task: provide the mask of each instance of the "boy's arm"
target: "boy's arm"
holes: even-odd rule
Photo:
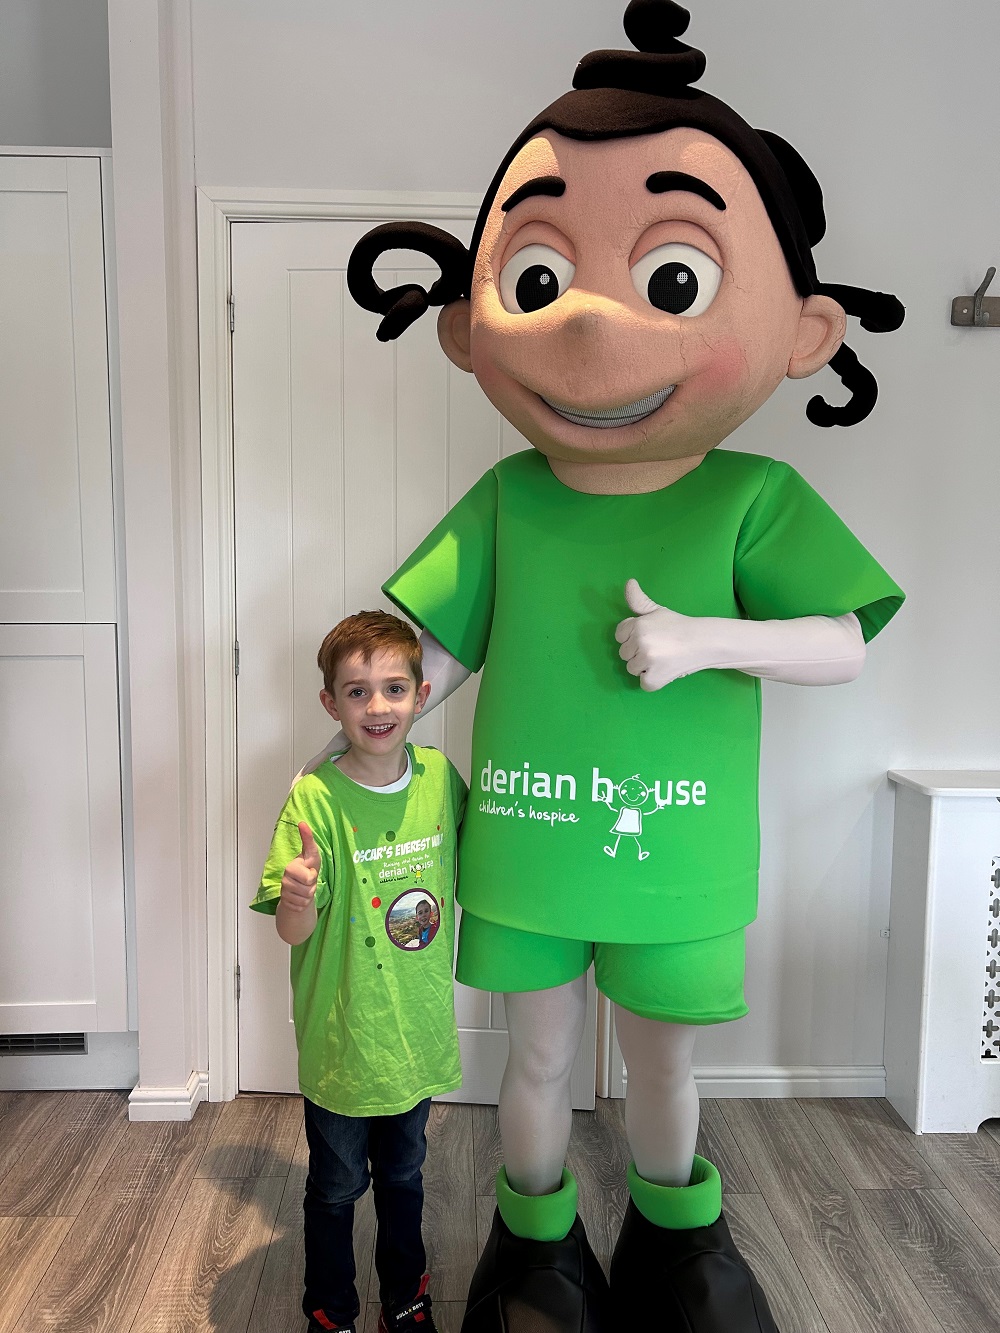
[[[280,938],[291,946],[303,943],[312,933],[317,923],[315,896],[321,861],[321,855],[308,823],[302,822],[298,825],[302,843],[301,853],[286,866],[281,882],[281,893],[275,915],[276,928]]]

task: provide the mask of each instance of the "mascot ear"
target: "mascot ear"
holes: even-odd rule
[[[439,342],[448,359],[461,370],[471,373],[473,368],[470,354],[471,332],[471,306],[468,299],[460,298],[445,305],[438,316],[437,329]]]
[[[846,334],[847,317],[843,307],[829,296],[813,295],[803,300],[795,345],[790,358],[787,374],[789,378],[796,379],[808,377],[828,364],[840,347]]]

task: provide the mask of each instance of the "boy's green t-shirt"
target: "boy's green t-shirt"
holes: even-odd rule
[[[543,455],[531,450],[502,460],[473,487],[384,586],[386,594],[472,671],[484,667],[474,725],[472,787],[461,840],[459,902],[479,918],[543,934],[605,942],[667,942],[710,937],[740,928],[755,916],[759,845],[757,794],[760,729],[760,682],[736,670],[705,670],[645,693],[619,658],[614,626],[630,614],[622,590],[632,576],[656,602],[690,616],[765,619],[855,613],[870,640],[903,603],[903,593],[823,500],[789,465],[754,455],[713,449],[696,469],[662,490],[640,495],[605,496],[579,493],[558,482]]]
[[[350,1116],[391,1115],[407,1111],[424,1098],[455,1089],[462,1082],[453,993],[455,849],[466,800],[466,783],[437,749],[407,745],[413,773],[405,789],[389,794],[368,790],[349,779],[331,759],[295,784],[278,818],[258,893],[250,907],[271,914],[276,912],[283,869],[302,851],[298,823],[308,821],[322,856],[316,893],[317,927],[306,941],[290,949],[300,1091],[311,1100],[331,1111]]]

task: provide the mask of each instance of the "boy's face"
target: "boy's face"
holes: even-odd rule
[[[390,755],[402,747],[416,717],[424,706],[430,691],[430,683],[424,682],[418,687],[404,658],[393,652],[378,652],[367,663],[359,653],[341,661],[336,673],[333,692],[321,691],[320,699],[328,713],[339,722],[353,749],[374,757]]]
[[[575,461],[651,461],[702,454],[719,443],[759,407],[785,376],[804,377],[828,362],[844,335],[845,312],[827,296],[799,297],[766,210],[748,171],[728,148],[704,132],[678,127],[661,133],[587,143],[548,130],[526,144],[511,164],[489,213],[476,261],[471,302],[452,302],[439,317],[439,338],[452,361],[475,374],[488,397],[537,449],[551,458]],[[537,181],[564,182],[562,194],[537,189]]]
[[[429,925],[431,916],[431,910],[429,905],[425,903],[420,903],[416,909],[416,916],[419,927],[422,931]]]

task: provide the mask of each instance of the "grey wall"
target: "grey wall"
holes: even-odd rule
[[[111,135],[107,9],[106,0],[0,0],[0,144],[10,145],[111,148]]]
[[[874,415],[856,429],[820,431],[805,422],[803,405],[816,390],[842,401],[832,373],[783,387],[728,445],[789,459],[824,494],[909,593],[908,604],[871,651],[867,670],[856,684],[825,691],[766,688],[762,813],[764,837],[761,918],[750,934],[749,1020],[705,1036],[698,1055],[706,1064],[875,1065],[881,1063],[891,801],[883,773],[890,767],[1000,767],[1000,718],[995,665],[1000,659],[997,422],[1000,411],[1000,333],[951,329],[950,298],[973,291],[991,262],[1000,264],[1000,175],[995,169],[1000,83],[988,75],[989,53],[1000,50],[1000,7],[992,0],[955,0],[946,13],[934,0],[754,0],[692,0],[691,41],[709,55],[703,86],[732,102],[750,121],[788,136],[813,166],[827,193],[829,235],[816,252],[822,278],[897,292],[909,311],[902,331],[878,338],[851,326],[850,342],[878,376],[882,397]],[[531,115],[567,88],[578,56],[598,45],[622,46],[622,0],[508,0],[502,5],[474,5],[465,0],[282,0],[192,0],[197,178],[214,186],[483,191],[505,147]],[[979,52],[987,74],[975,76]]]

